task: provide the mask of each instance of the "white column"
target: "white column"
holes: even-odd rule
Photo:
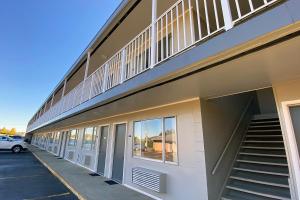
[[[62,94],[61,98],[65,97],[64,96],[66,87],[67,79],[65,79],[64,82]]]
[[[64,81],[63,89],[60,101],[61,101],[61,104],[59,110],[58,115],[62,113],[63,111],[64,113],[64,98],[63,98],[65,94],[66,85],[67,81],[67,77]]]
[[[85,68],[84,81],[84,83],[87,77],[89,68],[90,58],[91,53],[92,52],[88,51],[87,56],[87,60]]]
[[[52,95],[52,97],[50,107],[51,108],[53,104],[54,98],[55,91]]]
[[[156,48],[157,32],[156,22],[157,16],[157,0],[152,0],[152,19],[151,36],[151,59],[150,68],[153,68],[155,64],[156,60]]]
[[[86,79],[88,74],[90,59],[91,51],[88,51],[87,55],[87,59],[85,68],[85,72],[84,77],[82,89],[81,95],[80,99],[81,97],[80,103],[82,103],[83,99],[82,100],[83,96],[85,87]]]
[[[223,13],[225,28],[226,31],[232,28],[233,28],[233,22],[231,12],[230,5],[228,0],[221,0],[221,4]]]
[[[126,50],[125,47],[122,51],[121,58],[121,68],[120,72],[121,74],[120,79],[120,83],[123,83],[125,78],[124,75],[125,77],[125,73],[126,59]]]
[[[105,64],[104,79],[103,85],[102,92],[105,92],[107,83],[108,69],[108,64]]]

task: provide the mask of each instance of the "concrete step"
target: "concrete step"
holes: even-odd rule
[[[262,171],[266,171],[272,173],[285,174],[289,174],[289,171],[287,166],[269,165],[261,164],[257,164],[242,162],[236,162],[234,166],[234,167],[239,168],[251,170]]]
[[[274,157],[259,155],[261,156],[253,155],[238,155],[238,159],[254,161],[261,162],[266,162],[277,163],[281,163],[286,164],[287,162],[287,161],[286,157]]]
[[[250,149],[254,149],[269,150],[285,150],[285,148],[283,147],[270,147],[266,146],[268,147],[264,146],[241,146],[241,148]]]
[[[234,190],[228,190],[228,193],[224,195],[221,199],[224,200],[274,200],[271,198],[269,198],[261,196],[256,195],[249,193],[242,192]]]
[[[256,173],[245,171],[234,170],[230,176],[231,179],[241,180],[242,181],[255,183],[264,185],[268,185],[272,186],[279,187],[289,188],[288,177],[284,176],[279,176],[268,174]]]
[[[235,170],[249,172],[261,174],[267,174],[277,176],[282,176],[287,177],[290,175],[287,173],[279,173],[271,171],[269,171],[256,170],[250,169],[237,167],[232,168]]]
[[[274,189],[272,190],[264,189],[261,187],[253,186],[249,187],[251,186],[244,184],[240,185],[232,184],[231,185],[227,185],[226,188],[228,189],[242,192],[259,196],[266,198],[269,198],[281,200],[289,200],[291,199],[289,194],[287,193],[289,192],[279,192],[278,190]]]
[[[271,121],[253,121],[249,124],[252,125],[275,125],[280,124],[279,120],[273,120]]]
[[[282,138],[282,135],[280,134],[276,135],[246,135],[246,138]]]
[[[261,129],[258,129],[254,130],[248,130],[248,133],[258,133],[273,132],[281,132],[281,129],[269,129],[265,130]]]
[[[256,156],[271,157],[277,157],[286,158],[286,155],[281,155],[271,154],[259,153],[255,153],[243,152],[238,153],[241,155]]]
[[[266,165],[282,166],[288,166],[288,164],[284,163],[269,162],[255,161],[249,160],[237,159],[237,162],[249,163],[253,164]]]
[[[267,141],[269,140],[264,141],[266,140],[245,140],[242,142],[247,143],[283,143],[283,140],[275,140],[273,141],[271,140]]]
[[[241,148],[240,151],[242,153],[247,153],[262,154],[268,154],[275,155],[286,156],[285,151],[282,149],[276,150],[278,149],[273,150],[275,149],[262,149],[246,148]]]

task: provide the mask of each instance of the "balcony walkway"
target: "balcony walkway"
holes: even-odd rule
[[[49,168],[51,172],[55,175],[71,189],[80,199],[95,200],[133,200],[153,200],[151,198],[118,184],[114,185],[109,185],[103,181],[108,180],[100,176],[90,176],[91,171],[76,165],[68,161],[62,159],[58,159],[53,155],[45,151],[39,149],[33,146],[29,146],[29,150],[45,165]]]

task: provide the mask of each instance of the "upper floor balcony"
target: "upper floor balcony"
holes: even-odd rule
[[[121,5],[95,39],[89,46],[66,76],[30,121],[27,128],[27,132],[34,130],[46,124],[66,112],[104,93],[138,75],[159,66],[159,64],[187,50],[204,43],[213,37],[229,30],[235,26],[260,12],[264,12],[268,8],[276,3],[283,2],[279,0],[171,0],[165,1],[149,0],[142,0],[138,1],[129,1]]]

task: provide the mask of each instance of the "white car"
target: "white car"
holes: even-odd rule
[[[14,139],[9,137],[9,136],[4,135],[0,135],[0,150],[10,150],[14,153],[18,153],[22,151],[27,149],[27,147],[26,143],[22,140],[14,140]]]

